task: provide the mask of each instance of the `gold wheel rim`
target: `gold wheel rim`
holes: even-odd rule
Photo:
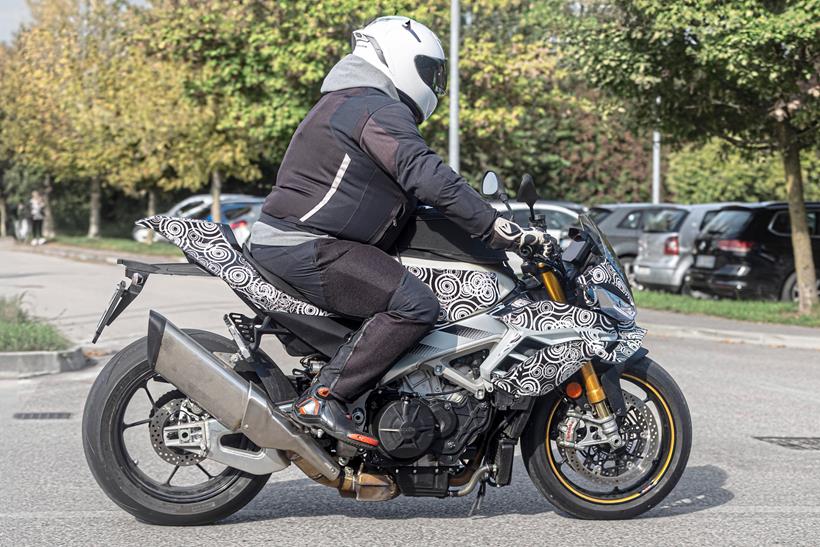
[[[600,504],[617,504],[631,501],[641,496],[652,489],[665,474],[671,462],[674,451],[676,441],[675,426],[672,414],[665,400],[655,388],[647,382],[632,375],[623,373],[622,377],[629,379],[649,390],[659,401],[667,416],[670,430],[668,453],[666,459],[657,474],[652,478],[647,487],[638,492],[619,498],[598,498],[581,492],[567,482],[563,475],[559,472],[551,450],[549,434],[555,413],[561,402],[561,398],[557,399],[550,413],[547,425],[545,447],[548,461],[554,475],[564,487],[578,497],[587,501]]]

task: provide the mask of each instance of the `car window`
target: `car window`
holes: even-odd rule
[[[636,230],[640,228],[643,215],[642,211],[632,211],[625,216],[618,225],[618,228],[626,229],[631,230]]]
[[[575,219],[574,217],[566,213],[558,211],[540,211],[539,214],[543,214],[545,218],[547,229],[561,231],[565,230],[574,223]]]
[[[211,212],[211,208],[210,204],[208,205],[201,205],[197,208],[188,211],[183,215],[185,218],[196,219],[202,220],[207,218]]]
[[[193,219],[200,220],[209,220],[211,216],[211,211],[210,207],[206,207],[201,210],[196,212],[187,218]]]
[[[688,211],[680,209],[664,209],[647,213],[643,228],[644,232],[673,232],[678,231],[681,225],[688,214]]]
[[[223,221],[228,220],[232,220],[245,215],[249,213],[252,208],[249,204],[246,206],[236,207],[223,211]]]
[[[775,215],[770,225],[770,230],[776,234],[787,236],[791,234],[790,215],[788,211],[781,211]],[[808,226],[809,232],[812,237],[818,237],[817,223],[818,217],[818,211],[808,211],[807,216]]]
[[[704,233],[711,235],[718,235],[726,237],[733,237],[739,235],[747,225],[753,216],[751,212],[747,210],[721,210],[704,228]]]
[[[611,211],[606,209],[600,208],[594,208],[589,211],[589,215],[592,220],[597,224],[601,222],[611,214]]]
[[[699,228],[701,230],[718,214],[719,210],[713,210],[705,213]]]
[[[204,204],[204,200],[196,200],[184,206],[177,211],[175,215],[183,217],[186,216],[190,213]]]

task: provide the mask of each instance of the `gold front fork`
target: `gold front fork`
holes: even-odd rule
[[[605,401],[606,397],[602,387],[591,362],[586,362],[582,367],[580,371],[584,382],[584,387],[589,403],[593,406],[596,416],[600,419],[607,418],[611,413]],[[563,290],[554,272],[548,270],[546,264],[540,263],[537,265],[541,271],[541,278],[550,299],[557,302],[566,302],[566,298]]]

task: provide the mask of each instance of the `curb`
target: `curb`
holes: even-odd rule
[[[70,247],[52,243],[47,245],[37,247],[27,248],[24,246],[17,246],[11,249],[16,251],[57,257],[85,262],[95,262],[116,265],[118,259],[122,258],[135,260],[149,263],[154,262],[186,262],[182,256],[168,255],[142,255],[125,252],[106,251],[85,249],[81,247]]]
[[[6,352],[0,352],[0,379],[13,379],[80,370],[94,363],[94,359],[88,358],[80,346],[69,350],[59,351]]]
[[[820,336],[816,337],[778,334],[768,334],[751,331],[740,331],[699,328],[691,328],[654,324],[643,324],[642,326],[647,329],[650,335],[706,341],[734,344],[745,344],[763,346],[774,348],[783,348],[820,351]]]

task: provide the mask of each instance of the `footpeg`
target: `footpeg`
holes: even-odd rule
[[[251,352],[245,337],[240,332],[232,318],[227,313],[223,318],[223,319],[232,338],[237,345],[239,355],[246,360],[251,359]],[[238,361],[238,359],[232,359],[232,361]],[[239,314],[230,314],[234,316]]]

